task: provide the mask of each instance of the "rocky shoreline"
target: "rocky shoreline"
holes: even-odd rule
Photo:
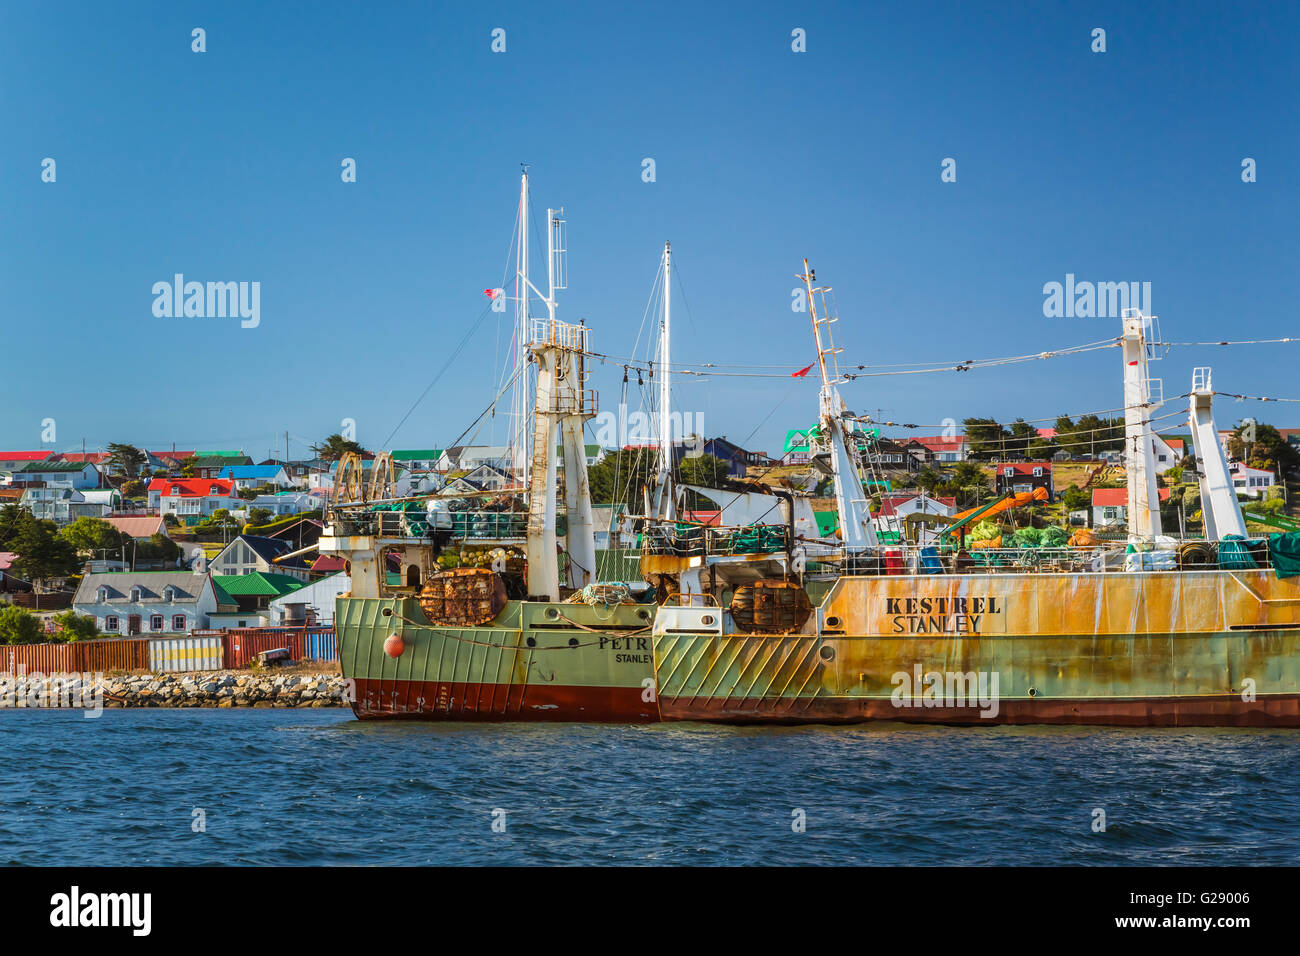
[[[255,674],[244,671],[220,671],[195,674],[162,674],[103,678],[102,683],[103,707],[246,707],[263,708],[347,706],[345,680],[337,674]]]

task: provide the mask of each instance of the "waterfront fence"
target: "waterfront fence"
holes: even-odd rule
[[[0,671],[12,674],[25,673],[101,672],[150,670],[159,673],[246,668],[262,651],[287,648],[291,659],[301,661],[333,661],[338,659],[335,631],[329,627],[310,628],[250,628],[196,631],[187,636],[125,639],[98,639],[70,642],[0,646]]]
[[[152,639],[148,641],[148,668],[156,673],[219,670],[223,667],[225,657],[223,636],[208,636],[185,637]]]
[[[318,642],[317,650],[329,650],[332,656],[313,656],[309,652],[309,638],[314,634],[333,634],[333,628],[238,628],[227,630],[225,638],[225,667],[229,669],[244,668],[263,651],[286,647],[292,660],[335,660],[338,654],[332,648],[320,646],[325,642]]]

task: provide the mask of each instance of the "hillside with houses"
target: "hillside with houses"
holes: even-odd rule
[[[156,450],[116,443],[98,451],[0,450],[0,643],[97,636],[180,635],[215,629],[332,624],[334,597],[351,589],[346,566],[314,551],[341,456],[355,451],[367,476],[377,456],[335,434],[300,459],[256,459],[239,449]],[[1045,499],[1006,514],[1002,525],[1085,527],[1102,534],[1122,534],[1126,520],[1121,422],[1058,419],[1056,429],[967,418],[965,428],[940,435],[883,434],[884,427],[863,430],[855,449],[877,533],[883,542],[901,540],[915,521],[951,519],[963,511],[1040,488]],[[838,522],[829,488],[829,469],[809,441],[814,428],[789,430],[780,456],[744,448],[723,436],[683,442],[673,448],[673,468],[688,490],[682,520],[707,525],[719,522],[726,495],[708,489],[777,489],[810,498],[819,534],[834,534]],[[1300,448],[1300,430],[1260,425],[1251,436],[1241,428],[1219,432],[1235,485],[1256,531],[1273,530],[1267,522],[1287,520]],[[393,450],[392,496],[489,493],[513,486],[511,452],[505,445]],[[600,549],[635,548],[634,515],[658,450],[649,444],[606,449],[594,444],[586,447]],[[1193,452],[1187,435],[1156,434],[1153,447],[1166,526],[1196,534],[1201,518]]]

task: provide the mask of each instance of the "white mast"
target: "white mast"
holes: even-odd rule
[[[870,516],[869,505],[856,466],[847,451],[843,418],[844,404],[836,388],[844,379],[839,375],[837,354],[842,350],[834,346],[830,325],[838,319],[830,316],[825,304],[825,294],[830,287],[813,289],[815,274],[804,258],[805,273],[796,276],[804,281],[807,292],[807,302],[811,316],[822,384],[819,402],[821,436],[817,440],[829,446],[835,496],[837,501],[843,543],[846,551],[860,551],[876,548],[877,540]],[[816,302],[818,295],[822,299],[823,315],[818,317]]]
[[[528,234],[529,212],[529,178],[525,167],[521,180],[517,265],[515,287],[516,319],[516,359],[519,365],[512,406],[512,427],[511,444],[513,451],[513,468],[516,479],[521,485],[527,483],[528,447],[527,409],[528,405],[528,378],[526,374],[531,334],[530,326],[529,255]]]
[[[672,452],[670,355],[671,315],[671,255],[670,242],[665,242],[663,257],[663,314],[659,353],[659,422],[657,471],[652,501],[652,516],[667,519],[675,518],[672,485]]]
[[[1245,521],[1235,492],[1229,467],[1218,439],[1218,433],[1211,410],[1213,394],[1210,367],[1196,367],[1193,372],[1193,381],[1190,399],[1190,426],[1193,440],[1205,535],[1208,540],[1220,540],[1228,534],[1247,536]]]
[[[557,321],[555,292],[566,285],[563,267],[563,221],[555,210],[548,209],[548,265],[547,318],[534,324],[529,315],[528,299],[532,292],[542,295],[528,279],[526,252],[528,187],[525,173],[521,196],[520,248],[522,259],[517,275],[523,303],[521,313],[523,343],[537,365],[528,482],[529,489],[526,546],[528,565],[528,596],[551,600],[559,599],[558,546],[556,527],[559,453],[563,455],[565,474],[565,499],[568,527],[565,538],[569,560],[569,585],[576,588],[591,582],[595,575],[594,523],[591,511],[583,434],[585,422],[595,414],[594,395],[583,388],[585,377],[584,356],[587,349],[587,328]]]
[[[1153,440],[1150,420],[1154,410],[1162,404],[1162,396],[1153,396],[1152,381],[1148,373],[1148,353],[1146,333],[1151,326],[1152,316],[1144,316],[1138,309],[1124,309],[1123,318],[1122,352],[1124,363],[1125,443],[1128,525],[1129,537],[1147,541],[1161,534]]]

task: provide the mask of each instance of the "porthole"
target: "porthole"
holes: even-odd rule
[[[536,647],[536,639],[530,636],[526,640],[526,645],[530,648]]]
[[[823,661],[829,662],[833,660],[835,656],[835,651],[833,647],[827,644],[822,646],[819,650],[819,655]]]
[[[393,613],[393,609],[389,607],[384,607],[381,612],[382,616],[387,617],[391,617]]]
[[[706,614],[701,617],[701,623],[705,626],[710,626],[714,624],[715,620],[714,616],[710,614]]]
[[[1030,687],[1028,690],[1029,697],[1033,698],[1037,696],[1037,691],[1035,687]]]
[[[555,608],[551,607],[546,610],[545,615],[548,619],[557,619],[559,616],[559,611]]]
[[[574,637],[569,639],[568,646],[573,647],[578,646],[579,642],[578,638]]]
[[[832,628],[836,628],[840,627],[841,621],[837,616],[830,616],[825,619],[825,626]]]

